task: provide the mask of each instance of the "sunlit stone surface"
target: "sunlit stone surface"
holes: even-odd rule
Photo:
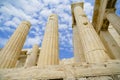
[[[26,21],[23,21],[18,27],[11,37],[10,38],[9,40],[3,49],[1,50],[0,55],[0,68],[11,68],[15,67],[15,65],[19,56],[22,49],[24,43],[27,35],[29,31],[30,27],[30,23]]]
[[[89,21],[86,15],[83,10],[83,2],[77,3],[73,3],[71,6],[72,18],[73,38],[74,56],[73,58],[65,59],[60,60],[58,56],[59,56],[58,39],[58,18],[56,14],[53,14],[49,16],[45,31],[44,37],[43,40],[41,48],[39,45],[35,44],[32,49],[22,49],[24,42],[30,27],[30,23],[25,21],[21,23],[10,39],[3,49],[0,49],[0,80],[120,80],[120,61],[119,52],[120,46],[119,42],[120,42],[119,36],[120,38],[119,31],[119,18],[114,12],[112,13],[107,13],[108,9],[111,10],[109,9],[115,10],[115,4],[116,0],[95,0],[95,2],[93,18],[92,25]],[[12,68],[10,69],[3,69],[5,68]]]
[[[37,65],[42,67],[46,65],[58,65],[59,64],[58,51],[58,19],[56,14],[53,14],[49,16],[45,32],[44,38],[42,44],[41,50]]]

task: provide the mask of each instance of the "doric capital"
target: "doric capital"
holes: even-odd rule
[[[74,16],[74,8],[78,6],[79,8],[79,6],[83,8],[84,3],[82,2],[77,3],[79,2],[71,4],[71,8],[72,18],[72,24],[75,25],[76,25],[76,22]]]
[[[58,20],[58,18],[57,14],[51,14],[48,19],[49,20]]]
[[[30,28],[31,24],[29,21],[22,21],[21,25],[22,24],[25,24],[29,26]]]
[[[115,10],[117,9],[113,8],[109,8],[111,9],[106,9],[104,15],[104,19],[106,19],[106,16],[110,13],[115,13]]]
[[[115,13],[116,8],[115,10],[115,8],[110,8],[112,9],[106,9],[105,14],[105,16],[110,13]]]

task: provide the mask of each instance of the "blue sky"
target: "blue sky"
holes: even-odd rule
[[[20,22],[24,20],[26,20],[30,21],[32,25],[28,35],[26,41],[24,45],[24,48],[31,48],[35,43],[39,44],[40,47],[43,39],[45,27],[47,20],[48,16],[52,13],[56,13],[58,15],[59,19],[59,49],[60,59],[73,57],[72,34],[72,28],[71,23],[72,19],[71,14],[71,8],[70,4],[74,2],[78,2],[83,1],[83,0],[0,0],[0,48],[3,48],[5,44],[10,37],[13,33],[17,27]],[[92,18],[93,10],[94,0],[84,0],[85,3],[84,4],[84,10],[86,13],[90,21]],[[120,5],[119,7],[120,0],[118,0],[116,5],[117,11],[116,10],[117,15],[120,15]]]

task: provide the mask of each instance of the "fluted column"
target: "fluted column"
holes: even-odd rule
[[[113,26],[120,35],[120,17],[118,16],[113,12],[108,12],[106,16],[108,20]]]
[[[26,54],[27,56],[25,62],[24,67],[27,66],[28,62],[29,62],[29,58],[32,52],[31,48],[30,50],[28,50]]]
[[[37,44],[35,44],[32,49],[32,51],[30,55],[28,56],[27,57],[24,67],[29,67],[36,66],[37,61],[37,57],[39,50],[39,48]]]
[[[74,14],[77,25],[77,29],[78,28],[81,39],[81,41],[85,55],[86,59],[88,63],[96,63],[103,62],[109,59],[109,55],[108,57],[107,52],[102,43],[99,37],[95,31],[93,27],[90,22],[89,22],[87,17],[86,16],[84,12],[80,6],[76,6],[74,9]]]
[[[76,25],[73,25],[73,38],[74,52],[74,58],[75,62],[85,62],[85,57],[82,46],[80,38],[77,27]]]
[[[38,62],[38,66],[52,65],[56,65],[59,64],[58,51],[58,20],[57,15],[53,14],[48,18],[48,21],[45,32],[44,37],[42,44],[41,52],[40,53]]]
[[[23,21],[18,27],[9,40],[5,46],[1,51],[0,56],[0,68],[10,68],[14,67],[16,63],[22,48],[24,44],[25,40],[30,28],[30,23],[26,21]]]

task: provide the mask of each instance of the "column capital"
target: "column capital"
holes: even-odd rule
[[[57,14],[53,14],[55,13],[52,14],[48,17],[53,17],[51,16],[57,17]]]
[[[72,12],[74,8],[78,6],[82,7],[83,8],[84,3],[82,2],[77,3],[79,2],[75,3],[73,3],[72,2],[71,7]]]
[[[32,24],[28,21],[22,21],[21,25],[22,24],[24,24],[28,25],[29,29],[31,25]]]
[[[38,44],[34,44],[33,47],[39,47]]]
[[[82,7],[83,8],[84,3],[82,2],[77,3],[79,2],[71,4],[71,8],[72,18],[72,24],[75,25],[76,24],[74,16],[74,8],[78,6]]]
[[[105,19],[107,15],[107,14],[111,13],[115,13],[116,9],[117,8],[109,8],[111,9],[106,9],[105,12]]]
[[[57,14],[51,14],[48,19],[48,21],[51,20],[58,20],[58,18]]]

